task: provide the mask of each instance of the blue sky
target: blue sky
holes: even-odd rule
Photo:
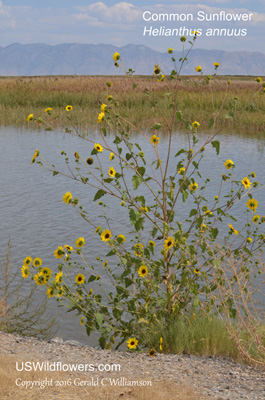
[[[0,46],[6,46],[15,42],[24,43],[45,43],[49,44],[70,43],[107,43],[119,46],[125,45],[129,43],[142,44],[160,51],[165,51],[169,47],[176,47],[179,42],[179,36],[143,35],[145,26],[149,33],[151,29],[200,29],[202,33],[196,44],[196,48],[231,50],[261,51],[265,53],[264,39],[265,29],[265,0],[204,0],[200,1],[190,0],[167,0],[163,2],[154,0],[135,0],[127,1],[105,0],[99,1],[77,0],[0,0]],[[206,15],[218,14],[223,11],[227,14],[253,14],[250,21],[231,22],[223,21],[198,21],[197,16],[199,11]],[[148,16],[156,16],[162,14],[193,14],[193,21],[144,21],[143,16],[144,11],[148,11]],[[208,29],[218,29],[234,30],[232,36],[220,36],[216,33],[205,36]]]

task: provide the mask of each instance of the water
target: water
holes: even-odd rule
[[[89,217],[95,224],[104,226],[104,221],[99,221],[96,217],[102,213],[102,208],[93,199],[95,192],[87,186],[68,179],[60,175],[53,177],[52,173],[31,162],[35,149],[39,149],[44,158],[58,168],[67,172],[63,158],[60,154],[62,150],[67,151],[72,163],[74,151],[78,151],[85,160],[89,156],[94,145],[72,136],[59,133],[35,131],[2,127],[0,131],[0,164],[1,200],[0,214],[1,228],[0,232],[1,248],[1,254],[4,255],[10,234],[12,243],[12,265],[22,267],[23,259],[28,255],[35,257],[41,257],[45,265],[53,268],[57,265],[54,261],[53,253],[57,246],[67,244],[74,246],[74,240],[81,236],[85,238],[87,259],[89,263],[96,265],[95,260],[98,255],[103,257],[106,252],[104,245],[94,233],[94,229],[73,211],[73,207],[62,202],[62,197],[67,190],[79,198],[81,203],[89,213]],[[215,177],[227,172],[223,164],[226,159],[232,159],[236,166],[236,175],[240,180],[252,171],[256,171],[258,181],[264,181],[265,162],[264,151],[265,139],[245,138],[232,135],[224,134],[218,137],[222,144],[220,154],[217,158],[214,150],[209,146],[206,151],[206,156],[200,171],[211,178],[208,188],[208,197],[213,199],[217,192],[217,188],[220,181],[216,182]],[[61,308],[58,319],[58,335],[65,339],[74,339],[89,345],[97,345],[97,336],[87,337],[85,329],[79,325],[80,317],[76,318],[73,313],[67,313]],[[116,200],[107,200],[111,207],[112,228],[118,233],[127,234],[131,228],[127,215]],[[187,149],[187,137],[183,134],[175,133],[172,144],[173,156],[184,144]],[[137,141],[143,148],[150,161],[155,157],[147,142],[142,137],[137,137]],[[259,214],[265,214],[264,190],[256,192],[255,196],[259,201]],[[167,149],[167,138],[161,138],[159,146],[160,157],[164,159]],[[111,164],[107,154],[103,152],[100,156],[103,168],[107,171]],[[245,202],[236,207],[233,213],[239,220],[245,207]],[[94,142],[102,142],[97,133],[91,133],[89,137]],[[57,311],[57,303],[51,299],[50,306],[53,313]],[[175,168],[176,159],[173,157],[169,168]],[[184,211],[180,210],[178,214],[182,215]]]

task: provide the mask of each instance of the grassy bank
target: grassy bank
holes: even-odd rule
[[[150,100],[159,99],[159,109],[165,118],[169,117],[171,111],[169,108],[169,97],[164,95],[169,91],[166,82],[157,82],[156,77],[101,77],[79,76],[52,76],[48,77],[1,77],[0,82],[0,125],[6,125],[21,126],[26,125],[27,114],[34,113],[34,117],[48,118],[44,111],[45,107],[52,107],[54,116],[59,116],[55,120],[48,116],[56,126],[64,126],[72,123],[66,118],[70,116],[73,122],[83,129],[92,129],[98,126],[97,117],[100,107],[100,103],[107,102],[106,97],[110,93],[119,103],[118,110],[120,114],[130,116],[130,122],[147,129],[155,122],[160,122],[159,116],[155,116],[154,111],[150,105]],[[257,135],[263,133],[265,126],[264,118],[265,100],[262,88],[260,93],[253,97],[253,93],[263,85],[256,83],[253,77],[219,77],[211,84],[214,88],[214,107],[217,111],[222,102],[227,89],[227,79],[231,79],[223,109],[218,122],[218,126],[229,132],[241,133],[248,133],[252,135]],[[213,108],[209,87],[200,76],[195,77],[183,77],[179,85],[178,98],[178,109],[182,111],[184,119],[191,122],[195,120],[199,121],[202,129],[207,129],[210,115]],[[235,97],[237,97],[236,109],[238,113],[233,120],[225,118]],[[73,106],[72,114],[66,112],[65,108],[68,104]],[[113,87],[107,88],[106,81],[112,81]],[[146,90],[152,92],[151,96],[146,95]],[[134,82],[138,87],[131,89]],[[238,111],[246,107],[242,114]],[[176,124],[176,129],[180,128]]]

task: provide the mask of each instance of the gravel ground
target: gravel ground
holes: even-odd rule
[[[147,381],[162,381],[167,380],[190,385],[210,399],[227,400],[265,400],[265,373],[259,369],[236,363],[232,361],[220,358],[190,356],[190,355],[159,354],[152,358],[147,354],[102,350],[85,346],[73,341],[64,341],[58,337],[48,342],[33,338],[22,337],[15,334],[0,333],[0,355],[15,355],[16,360],[31,361],[44,361],[48,363],[77,364],[93,364],[95,370],[87,373],[87,379],[118,378],[124,378],[123,385],[129,385],[128,381],[132,380]],[[100,365],[107,365],[115,370],[115,365],[120,364],[120,372],[115,371],[100,371]]]

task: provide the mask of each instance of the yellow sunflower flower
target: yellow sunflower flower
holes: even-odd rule
[[[127,342],[127,347],[130,349],[134,349],[136,348],[138,344],[138,340],[134,337],[135,338],[130,338]]]
[[[231,232],[235,234],[236,235],[238,235],[239,231],[238,231],[234,228],[232,224],[228,224],[229,229],[230,227]]]
[[[40,272],[34,276],[34,279],[36,284],[42,286],[40,285],[44,285],[47,282],[47,278],[46,277],[42,272]]]
[[[102,112],[98,114],[98,123],[100,123],[104,120],[105,114],[106,113]]]
[[[33,114],[29,114],[26,119],[27,122],[32,120],[33,118]]]
[[[242,184],[243,186],[244,184],[245,189],[250,188],[251,188],[251,183],[248,178],[249,177],[246,177],[241,180]]]
[[[111,239],[112,235],[111,231],[107,229],[103,231],[101,235],[101,240],[105,242],[109,241]]]
[[[220,65],[220,63],[216,62],[213,63],[214,67],[218,68]]]
[[[35,162],[36,159],[39,155],[39,151],[40,150],[36,149],[32,159],[31,164]]]
[[[194,273],[199,274],[200,274],[200,269],[199,268],[195,268],[194,271]]]
[[[156,356],[156,349],[150,349],[148,353],[149,356],[152,357]]]
[[[159,64],[155,64],[154,71],[153,71],[155,75],[159,75],[161,71],[160,67],[157,65]]]
[[[169,48],[168,51],[169,54],[172,54],[173,52],[173,48]]]
[[[80,248],[84,246],[85,242],[85,239],[83,237],[79,237],[75,242],[76,247]]]
[[[115,169],[113,167],[109,167],[109,169],[108,173],[111,178],[114,178],[116,173]]]
[[[161,336],[160,339],[160,351],[162,351],[163,338]]]
[[[224,164],[227,170],[228,169],[235,167],[234,166],[234,162],[230,159],[228,159]]]
[[[256,176],[255,172],[252,171],[251,173],[251,177],[255,178]]]
[[[58,246],[58,248],[54,251],[54,255],[56,259],[58,259],[62,258],[65,254],[64,250],[62,246]]]
[[[51,269],[48,267],[43,267],[41,271],[39,272],[42,272],[47,278],[48,281],[50,277],[51,277],[52,273]]]
[[[85,281],[85,276],[82,274],[80,273],[75,276],[75,281],[78,285],[82,285]]]
[[[117,239],[120,241],[118,242],[124,243],[126,241],[126,237],[122,234],[119,234],[117,237]]]
[[[70,253],[74,251],[73,247],[72,247],[68,245],[64,245],[65,249],[69,252],[70,252]]]
[[[200,126],[200,123],[198,121],[194,121],[192,124],[192,127],[196,129]]]
[[[201,72],[202,71],[202,67],[200,65],[196,67],[195,70],[197,72]]]
[[[193,192],[197,190],[198,189],[198,185],[195,181],[193,184],[192,182],[189,186],[190,191]]]
[[[104,113],[108,108],[108,106],[107,105],[103,103],[102,105],[101,103],[101,111]]]
[[[96,143],[95,144],[94,148],[99,152],[103,152],[103,148],[100,144]]]
[[[150,246],[154,248],[156,245],[154,241],[150,240],[148,244]]]
[[[63,278],[63,272],[62,271],[58,272],[55,276],[55,282],[60,284],[61,282],[62,284]]]
[[[138,243],[134,245],[134,252],[136,256],[141,257],[143,253],[144,247],[145,246],[141,243]]]
[[[23,265],[21,269],[22,278],[25,279],[30,275],[30,270],[28,266]]]
[[[47,108],[43,111],[47,112],[47,113],[52,111],[54,109],[50,107]]]
[[[42,265],[42,261],[41,258],[35,258],[33,261],[33,266],[36,267],[40,267]]]
[[[253,242],[252,238],[248,237],[247,236],[246,242],[250,244],[251,243]]]
[[[257,77],[256,79],[255,77],[255,81],[258,83],[261,83],[262,82],[262,78],[261,77]]]
[[[118,61],[120,58],[120,54],[117,52],[116,51],[113,55],[113,59],[114,61]]]
[[[85,316],[81,317],[80,323],[81,327],[84,323],[84,317]]]
[[[249,199],[246,203],[246,206],[253,211],[256,212],[256,208],[258,207],[258,202],[257,200],[252,198],[253,199]]]
[[[30,257],[26,257],[24,260],[23,265],[27,266],[31,264],[32,260],[32,258]]]
[[[186,170],[184,167],[182,167],[178,170],[178,174],[180,175],[184,175]]]
[[[157,135],[152,135],[151,139],[151,143],[154,145],[160,144],[159,143],[160,137],[155,136]]]
[[[257,223],[259,221],[260,217],[260,215],[256,214],[258,215],[253,216],[252,221],[252,222]]]
[[[66,192],[63,197],[63,202],[67,204],[69,204],[71,202],[72,196],[71,192]]]
[[[93,289],[91,288],[88,294],[88,298],[89,297],[93,294]]]
[[[74,108],[70,105],[67,105],[66,107],[66,111],[68,111],[68,112],[72,110]]]
[[[46,295],[49,297],[47,298],[51,298],[54,297],[55,293],[55,292],[54,288],[50,287],[49,287],[46,292]]]
[[[169,251],[168,250],[174,245],[174,238],[172,237],[170,237],[166,239],[165,238],[164,245],[165,250]]]
[[[148,273],[148,268],[144,265],[142,265],[138,270],[138,274],[142,277],[144,278]]]
[[[115,158],[114,153],[111,152],[109,156],[110,161],[111,161]]]
[[[62,297],[64,292],[62,288],[61,287],[57,289],[57,297]]]

